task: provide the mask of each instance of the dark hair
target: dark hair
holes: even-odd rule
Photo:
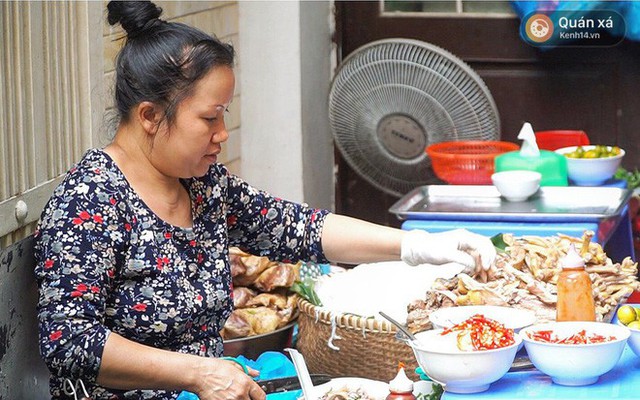
[[[222,43],[218,39],[195,28],[179,23],[166,21],[159,19],[163,10],[150,1],[110,1],[107,6],[108,12],[108,21],[110,25],[120,24],[127,33],[126,43],[117,56],[116,63],[115,101],[120,119],[127,122],[131,108],[144,101],[151,101],[164,107],[164,117],[169,123],[173,122],[177,105],[192,93],[195,83],[213,68],[219,66],[233,67],[234,59],[234,51],[232,45]]]

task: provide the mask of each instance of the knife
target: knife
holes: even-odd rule
[[[297,376],[288,377],[260,380],[256,381],[265,392],[267,394],[284,392],[301,389],[301,385]],[[311,374],[311,379],[314,386],[329,382],[332,378],[331,376],[323,374]]]

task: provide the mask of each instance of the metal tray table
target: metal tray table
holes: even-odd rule
[[[594,222],[599,223],[606,220],[619,218],[626,206],[632,194],[632,190],[610,187],[579,187],[575,186],[561,187],[544,186],[525,202],[511,202],[501,197],[495,186],[461,185],[429,185],[416,188],[397,201],[389,210],[401,219],[458,220],[533,222]]]
[[[614,261],[619,261],[628,256],[635,258],[630,220],[627,210],[629,200],[632,194],[631,190],[612,187],[541,187],[539,191],[526,201],[520,202],[510,202],[502,198],[494,186],[432,185],[419,187],[407,194],[391,207],[390,211],[403,220],[402,229],[421,229],[433,232],[462,228],[491,237],[498,233],[512,233],[518,236],[525,235],[550,236],[562,233],[577,237],[581,236],[586,229],[596,232],[595,240],[605,247],[607,253]]]

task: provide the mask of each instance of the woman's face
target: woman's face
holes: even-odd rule
[[[221,66],[213,69],[196,84],[192,95],[181,102],[176,110],[174,123],[167,128],[166,124],[162,125],[156,135],[151,153],[151,161],[160,172],[167,176],[181,178],[199,177],[204,175],[212,164],[217,163],[217,157],[221,150],[221,144],[229,138],[224,121],[225,113],[232,99],[234,91],[235,79],[233,71],[230,67]]]

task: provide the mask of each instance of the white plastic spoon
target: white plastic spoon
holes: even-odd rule
[[[292,359],[301,387],[305,400],[315,400],[312,396],[314,386],[311,379],[304,357],[300,352],[295,349],[289,348],[284,348],[290,355]]]

